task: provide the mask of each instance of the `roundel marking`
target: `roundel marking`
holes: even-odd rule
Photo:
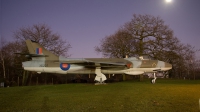
[[[69,70],[70,66],[70,64],[64,63],[60,63],[60,68],[65,71]]]
[[[126,66],[128,67],[126,68],[129,68],[133,65],[130,63],[129,62]]]

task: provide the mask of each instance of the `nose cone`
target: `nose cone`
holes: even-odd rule
[[[165,62],[165,68],[169,69],[168,70],[172,69],[172,65],[168,63]]]

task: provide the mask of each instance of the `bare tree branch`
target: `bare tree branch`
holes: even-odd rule
[[[19,43],[23,43],[26,41],[24,40],[30,39],[35,41],[39,43],[47,49],[51,51],[57,55],[62,55],[68,57],[71,55],[68,52],[71,47],[71,45],[66,40],[62,40],[60,36],[59,35],[55,33],[53,34],[50,28],[45,24],[36,24],[31,27],[23,28],[20,29],[14,33],[14,37]],[[25,47],[27,46],[22,46]]]

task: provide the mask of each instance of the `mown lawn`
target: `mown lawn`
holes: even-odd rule
[[[106,85],[98,85],[96,86],[92,84],[72,84],[56,85],[36,86],[16,87],[4,88],[0,88],[0,111],[3,112],[55,112],[98,112],[102,111],[113,112],[172,112],[196,112],[200,111],[200,106],[199,102],[200,96],[200,80],[193,81],[189,80],[163,80],[158,79],[156,84],[151,84],[149,80],[146,80],[142,82],[134,81],[130,81],[114,83],[110,83]]]

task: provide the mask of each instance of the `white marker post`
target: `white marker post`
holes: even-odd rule
[[[199,100],[199,112],[200,110],[200,98]]]

